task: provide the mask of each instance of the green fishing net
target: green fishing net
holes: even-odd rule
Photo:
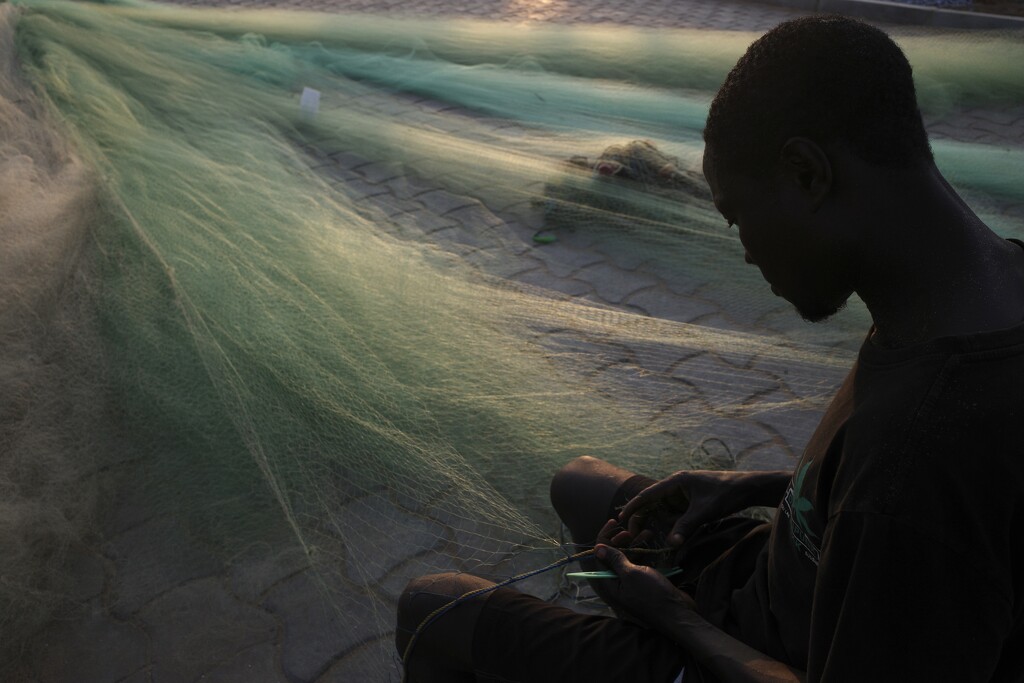
[[[132,556],[130,538],[169,529],[168,552],[203,576],[246,578],[285,564],[318,585],[318,603],[333,611],[332,653],[363,648],[373,680],[398,680],[390,636],[397,595],[409,578],[430,571],[460,569],[495,578],[545,564],[567,552],[546,496],[549,477],[570,458],[589,453],[655,476],[688,466],[751,468],[775,466],[794,456],[867,329],[868,315],[857,301],[827,326],[808,326],[768,291],[699,183],[702,127],[711,95],[753,35],[733,32],[516,26],[472,21],[431,21],[28,0],[3,7],[0,98],[0,655],[9,663],[42,657],[35,634],[64,609],[81,579],[70,560],[79,546],[100,547],[111,568],[95,601],[129,620],[168,584],[166,565]],[[968,107],[1014,105],[1024,99],[1024,45],[997,35],[978,40],[905,37],[926,115],[939,116]],[[1024,237],[1021,149],[935,139],[938,164],[1001,234]],[[600,292],[574,277],[599,261],[617,265]],[[292,677],[312,681],[332,664],[326,654],[318,666],[283,663]],[[562,588],[556,576],[543,576],[526,588],[549,598]]]

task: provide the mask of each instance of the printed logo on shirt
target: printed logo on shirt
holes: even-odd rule
[[[799,470],[787,490],[781,506],[782,511],[790,521],[789,527],[793,541],[802,552],[816,567],[820,562],[820,538],[811,528],[808,521],[809,516],[813,511],[813,505],[811,501],[801,495],[805,478],[810,465],[809,461]]]

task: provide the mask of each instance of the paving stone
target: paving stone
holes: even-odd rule
[[[72,583],[67,594],[70,599],[77,602],[86,602],[101,595],[104,589],[106,578],[106,561],[97,550],[84,546],[77,545],[71,547],[68,551],[64,561],[67,572],[72,579]]]
[[[782,382],[766,373],[750,372],[741,372],[709,353],[679,362],[673,369],[672,376],[678,380],[693,386],[710,405],[720,409],[728,407],[734,408],[742,405],[780,387]]]
[[[316,679],[315,683],[350,683],[368,681],[401,681],[402,669],[399,657],[395,649],[393,634],[387,634],[386,636],[361,646],[353,651],[348,653],[321,676]]]
[[[471,246],[479,249],[493,246],[493,242],[489,242],[486,235],[480,235],[474,234],[459,225],[455,225],[428,232],[428,234],[434,243],[450,251],[459,251],[462,249],[453,249],[455,245],[464,246]]]
[[[142,461],[134,461],[115,466],[104,485],[117,494],[99,502],[102,507],[101,517],[103,526],[107,534],[114,535],[130,530],[154,518],[150,489],[150,473],[146,463]]]
[[[973,109],[970,113],[978,118],[982,118],[992,123],[1004,126],[1014,127],[1021,123],[1024,118],[1024,108],[1018,107],[1006,110],[982,109]]]
[[[710,415],[706,412],[696,413],[691,412],[680,416],[673,421],[673,415],[665,415],[662,419],[666,425],[674,425],[694,447],[709,439],[722,441],[729,454],[728,459],[735,463],[739,461],[741,454],[756,447],[776,443],[776,434],[765,426],[751,420],[725,416]],[[694,460],[708,459],[705,453],[698,449],[693,451]],[[709,447],[708,453],[715,456],[715,451]]]
[[[34,667],[39,680],[56,683],[99,683],[122,680],[148,663],[148,640],[144,631],[134,625],[119,621],[104,612],[97,599],[88,606],[86,614],[78,619],[55,622],[36,637],[34,645],[37,653]]]
[[[503,232],[508,234],[505,246],[510,256],[524,256],[528,254],[532,254],[544,245],[539,245],[532,240],[533,231],[527,227],[516,221],[506,222]]]
[[[758,415],[757,422],[770,428],[780,435],[786,445],[795,453],[799,453],[803,450],[820,420],[823,413],[822,409],[794,407],[774,410]]]
[[[154,683],[173,683],[196,680],[202,673],[222,664],[227,654],[243,651],[259,643],[272,643],[276,636],[277,624],[273,617],[255,605],[244,604],[231,595],[219,579],[207,578],[186,584],[164,594],[149,603],[139,611],[138,617],[146,626],[151,638],[152,658],[152,678]]]
[[[367,182],[359,178],[353,178],[338,183],[334,186],[356,201],[358,201],[382,195],[389,195],[390,192],[386,184],[382,184],[378,185]]]
[[[668,289],[665,285],[659,283],[652,286],[632,293],[623,299],[623,303],[638,307],[650,316],[682,322],[690,322],[718,312],[718,307],[707,301],[697,298],[677,294]]]
[[[631,344],[637,364],[646,371],[666,376],[670,376],[674,367],[682,360],[691,359],[706,352],[701,349],[686,349],[680,345],[669,344],[663,347],[648,345],[641,347]]]
[[[143,524],[119,535],[104,546],[104,552],[115,562],[116,574],[112,583],[113,592],[111,610],[115,616],[125,619],[156,596],[190,580],[218,573],[224,565],[193,541],[179,522],[169,517],[162,517]]]
[[[412,199],[420,195],[431,191],[437,189],[434,185],[415,177],[410,174],[393,178],[386,183],[394,196],[400,199]]]
[[[517,259],[516,264],[519,267],[508,275],[511,279],[520,280],[526,274],[539,269],[544,271],[544,265],[542,261],[534,257],[532,250],[531,252]]]
[[[748,331],[763,331],[760,321],[768,312],[776,309],[790,312],[795,323],[810,327],[793,313],[793,307],[784,300],[769,293],[767,284],[760,278],[741,283],[725,278],[703,284],[694,294],[718,306],[722,319],[729,321],[730,327],[724,328]]]
[[[276,661],[276,646],[271,643],[262,643],[238,653],[230,660],[203,673],[198,677],[197,682],[220,683],[266,683],[279,682],[283,683],[287,680],[277,668]]]
[[[466,571],[490,580],[500,580],[506,577],[501,565],[513,555],[513,550],[517,545],[512,533],[505,529],[496,527],[479,520],[466,518],[464,502],[458,500],[453,502],[440,501],[429,513],[430,517],[446,527],[449,540],[443,551],[454,558],[458,571]],[[517,501],[520,511],[529,504]]]
[[[356,180],[362,180],[362,176],[357,171],[351,170],[337,163],[336,160],[328,156],[327,158],[315,164],[311,164],[311,167],[327,178],[329,182],[336,185],[340,182],[346,182]]]
[[[341,168],[351,171],[358,171],[361,167],[369,165],[372,161],[346,150],[336,150],[328,154],[333,161]],[[320,142],[319,146],[324,147],[328,141]]]
[[[510,269],[514,267],[508,263],[509,260],[506,255],[497,249],[478,249],[474,251],[462,252],[460,258],[464,263],[477,269],[477,270],[501,277],[506,277]]]
[[[233,593],[243,600],[256,601],[266,591],[278,582],[309,567],[309,559],[302,547],[293,543],[295,539],[281,539],[276,543],[262,543],[251,546],[232,560],[228,576],[228,584]]]
[[[753,470],[770,471],[781,470],[792,471],[795,467],[798,460],[799,451],[791,451],[772,443],[762,443],[751,447],[741,452],[737,458],[737,470]]]
[[[652,262],[652,252],[647,245],[638,246],[631,244],[618,243],[613,245],[602,245],[597,251],[605,256],[607,263],[625,271],[637,271]]]
[[[400,199],[391,194],[382,194],[374,197],[373,201],[389,219],[393,219],[399,216],[419,212],[423,210],[423,206],[414,200]]]
[[[454,210],[470,206],[479,205],[479,203],[476,199],[451,193],[445,190],[436,189],[416,196],[416,200],[423,204],[428,210],[439,216],[443,216]]]
[[[396,506],[382,496],[367,496],[347,504],[336,513],[352,532],[345,539],[346,571],[348,578],[359,583],[379,580],[406,557],[431,550],[444,540],[444,528],[439,524],[424,517],[412,514]],[[402,548],[402,553],[386,551],[384,547],[393,549]]]
[[[773,355],[756,358],[750,365],[751,369],[779,378],[783,385],[795,398],[810,401],[817,405],[822,405],[833,396],[855,360],[855,355],[839,350],[830,352],[835,360],[833,365],[823,367],[820,363],[813,362],[806,364],[793,357],[781,358]]]
[[[314,680],[329,668],[339,655],[374,636],[380,616],[374,608],[373,599],[350,590],[346,591],[340,577],[324,577],[324,584],[316,582],[312,571],[306,571],[276,586],[268,593],[263,605],[283,622],[283,641],[281,647],[281,665],[286,676],[291,680],[304,681]]]
[[[723,334],[720,342],[716,344],[716,350],[707,352],[725,365],[733,368],[741,374],[751,369],[756,361],[766,356],[776,357],[771,354],[781,352],[777,347],[764,344],[760,338],[745,335],[737,338],[732,342]],[[756,368],[765,375],[779,379],[778,375],[772,372],[767,368]],[[783,361],[768,367],[772,369],[788,369],[788,365]]]
[[[462,570],[451,554],[435,551],[430,551],[424,554],[414,557],[403,562],[392,570],[384,579],[377,584],[377,588],[382,594],[396,603],[410,580],[424,575],[448,572],[457,572]]]
[[[661,274],[664,284],[669,290],[678,295],[686,297],[699,297],[698,293],[703,283],[698,279],[679,271],[668,273]]]
[[[747,333],[752,332],[759,332],[763,330],[746,325],[741,324],[729,315],[721,312],[717,312],[696,317],[690,321],[690,324],[698,325],[716,330]]]
[[[412,211],[395,215],[391,220],[406,230],[415,230],[422,234],[426,234],[447,228],[457,227],[457,223],[453,220],[441,217],[430,211],[424,209],[420,211]]]
[[[593,293],[594,289],[591,284],[570,278],[563,278],[555,276],[541,266],[525,272],[516,274],[515,279],[523,283],[575,297]]]
[[[604,256],[590,251],[572,248],[564,242],[556,241],[555,243],[537,246],[533,251],[533,256],[545,264],[547,271],[560,278],[567,278],[584,268],[604,261]]]
[[[628,403],[638,410],[653,417],[678,404],[702,398],[702,394],[693,382],[681,382],[670,377],[652,375],[633,362],[613,364],[595,375],[592,380],[600,391],[616,397],[629,396]]]
[[[540,209],[536,204],[534,195],[525,191],[508,189],[502,193],[496,193],[486,201],[487,206],[494,211],[519,216],[529,213],[540,213]]]
[[[359,166],[357,172],[366,181],[373,184],[378,184],[401,177],[403,172],[399,165],[394,163],[380,162],[375,162]]]
[[[496,216],[487,208],[480,203],[476,203],[456,209],[446,213],[445,217],[455,220],[470,231],[479,232],[496,229],[504,226],[504,222]]]
[[[619,303],[633,294],[657,284],[657,280],[653,277],[644,273],[624,271],[606,263],[602,262],[582,269],[575,274],[575,278],[591,284],[599,297],[604,301],[610,303]]]

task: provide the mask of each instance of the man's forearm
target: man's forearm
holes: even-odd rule
[[[735,473],[737,477],[735,484],[744,488],[746,492],[744,497],[749,506],[758,506],[775,507],[779,505],[792,478],[792,472],[786,471],[748,471]]]
[[[804,672],[771,658],[738,640],[713,625],[697,613],[690,605],[674,604],[667,608],[657,627],[664,634],[680,644],[691,657],[722,681],[728,683],[803,683],[806,679]]]

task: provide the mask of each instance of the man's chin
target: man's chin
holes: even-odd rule
[[[837,305],[825,306],[810,306],[794,304],[799,315],[806,321],[812,323],[817,323],[822,322],[830,318],[845,308],[847,304],[848,298]]]

